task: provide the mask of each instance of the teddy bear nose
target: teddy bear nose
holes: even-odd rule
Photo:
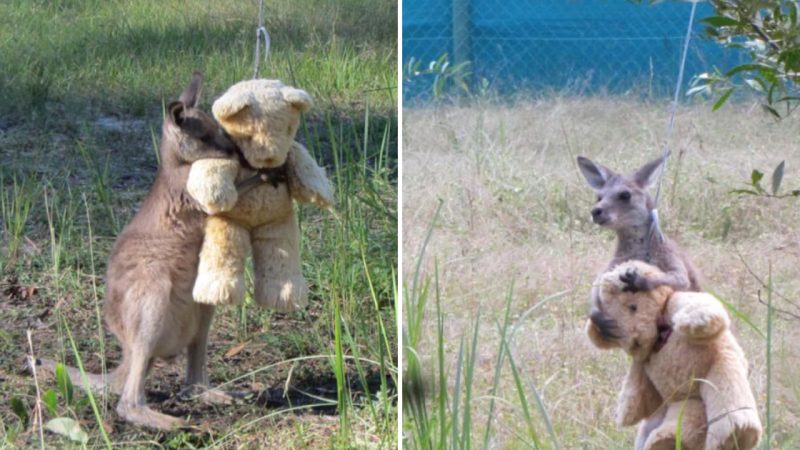
[[[596,327],[604,339],[609,340],[613,340],[618,339],[616,322],[614,320],[607,317],[598,309],[594,309],[590,315],[590,320]]]

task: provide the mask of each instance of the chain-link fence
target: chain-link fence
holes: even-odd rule
[[[457,78],[460,73],[447,73],[458,63],[469,61],[461,70],[471,90],[486,88],[504,94],[521,91],[564,90],[579,94],[636,92],[648,95],[671,94],[677,77],[679,60],[691,8],[688,2],[668,1],[649,6],[646,0],[639,4],[624,0],[409,0],[403,2],[403,62],[407,75],[403,91],[405,100],[424,100],[433,96],[432,84],[438,74]],[[692,41],[686,67],[687,84],[695,74],[718,68],[729,68],[739,61],[739,56],[702,37],[703,24],[699,20],[713,14],[713,9],[703,2],[698,7]],[[428,70],[429,63],[438,59],[441,63]],[[442,69],[445,53],[449,69]],[[416,70],[408,70],[416,63]]]

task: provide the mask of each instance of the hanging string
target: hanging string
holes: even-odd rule
[[[679,101],[679,97],[684,77],[686,61],[689,47],[696,10],[697,2],[693,1],[688,25],[685,37],[679,72],[666,131],[662,155],[663,161],[657,184],[657,189],[654,203],[655,207],[651,211],[651,225],[648,238],[652,238],[655,233],[661,243],[665,240],[659,223],[658,210],[658,206],[660,202],[662,181],[665,173],[670,152],[669,148],[671,135],[673,130],[675,117]]]
[[[259,5],[259,13],[258,26],[256,30],[256,40],[254,60],[254,71],[253,78],[255,79],[259,77],[259,73],[261,60],[260,56],[262,39],[263,39],[264,51],[264,63],[266,63],[269,56],[270,46],[270,36],[264,24],[264,0],[260,0]]]

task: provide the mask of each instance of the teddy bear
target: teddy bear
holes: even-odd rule
[[[730,331],[730,319],[723,305],[711,294],[700,292],[675,292],[666,285],[649,291],[629,292],[620,278],[633,269],[644,276],[662,276],[658,268],[640,261],[626,261],[600,276],[597,283],[599,294],[587,324],[587,333],[592,343],[601,349],[620,348],[631,356],[631,365],[620,393],[617,414],[617,422],[624,427],[640,422],[635,449],[674,449],[679,418],[682,422],[681,440],[683,449],[753,449],[759,441],[762,430],[755,401],[747,378],[748,364],[743,351]]]
[[[244,299],[245,283],[245,260],[252,253],[253,267],[254,299],[259,305],[284,312],[304,307],[307,303],[307,285],[300,268],[299,249],[299,229],[293,201],[309,203],[328,209],[333,203],[332,189],[324,171],[311,156],[305,147],[294,140],[300,121],[300,114],[310,109],[312,101],[307,92],[284,84],[277,80],[256,79],[240,82],[230,87],[212,106],[213,115],[239,148],[241,152],[228,159],[204,159],[192,163],[187,183],[187,190],[209,216],[206,220],[204,237],[193,295],[196,302],[215,305],[239,303]]]

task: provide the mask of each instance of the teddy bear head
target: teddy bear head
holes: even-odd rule
[[[309,110],[313,102],[307,92],[284,84],[277,80],[255,79],[240,82],[232,86],[219,98],[213,103],[212,110],[215,117],[226,131],[240,147],[247,162],[254,168],[258,169],[279,167],[285,163],[300,122],[300,113]]]
[[[633,292],[623,291],[625,284],[621,281],[620,277],[631,271],[637,271],[639,276],[650,277],[662,274],[658,268],[640,261],[628,261],[601,275],[597,287],[598,291],[587,326],[587,333],[595,345],[601,348],[621,348],[636,359],[644,358],[651,353],[659,335],[659,322],[663,314],[667,301],[674,291],[665,285],[647,292]]]

